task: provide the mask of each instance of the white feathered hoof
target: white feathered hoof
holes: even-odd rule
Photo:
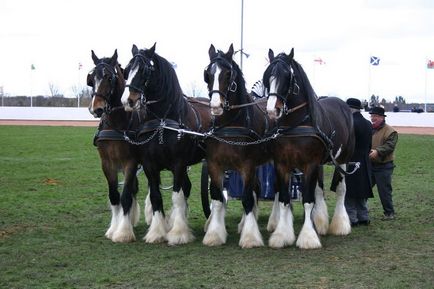
[[[298,248],[303,249],[317,249],[322,247],[320,240],[317,234],[314,230],[304,230],[304,228],[303,228],[297,240],[296,245]]]
[[[147,233],[144,238],[144,241],[148,243],[161,243],[167,241],[167,231],[168,231],[166,222],[161,212],[155,212],[152,219],[151,225],[149,228]]]
[[[133,231],[132,225],[128,225],[130,226],[118,227],[118,228],[113,234],[111,240],[116,243],[124,243],[133,242],[136,240],[135,235]]]
[[[111,240],[113,237],[113,235],[116,229],[116,226],[111,225],[106,232],[105,235],[106,238]]]
[[[271,236],[268,242],[268,246],[274,249],[278,249],[293,245],[295,241],[295,236],[293,233],[287,232],[277,232],[275,231]]]
[[[318,235],[313,226],[313,221],[312,223],[311,215],[314,204],[312,203],[305,203],[304,206],[305,214],[305,218],[304,223],[296,243],[296,246],[301,249],[313,249],[322,248],[321,243]]]
[[[329,234],[340,236],[344,236],[347,235],[351,233],[351,227],[348,215],[347,214],[343,214],[339,215],[335,214],[330,225],[329,230],[328,229]]]
[[[225,244],[227,239],[227,231],[225,230],[208,230],[205,235],[203,240],[202,243],[207,246],[219,246]]]
[[[242,248],[251,248],[264,246],[264,244],[258,225],[256,221],[256,218],[253,212],[250,212],[249,214],[245,216],[245,219],[243,229],[242,229],[240,238],[239,245]]]

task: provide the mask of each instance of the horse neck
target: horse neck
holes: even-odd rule
[[[312,122],[311,118],[305,118],[310,115],[310,111],[309,102],[307,98],[305,97],[304,92],[300,89],[299,95],[295,96],[291,96],[287,103],[289,109],[297,108],[297,107],[306,103],[304,106],[297,109],[296,110],[285,115],[279,120],[279,126],[288,126],[290,127],[302,125],[306,125],[311,126]]]

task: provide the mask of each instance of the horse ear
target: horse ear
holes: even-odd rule
[[[213,59],[216,55],[217,54],[215,48],[213,44],[211,44],[211,45],[208,52],[210,59]]]
[[[292,60],[294,57],[294,48],[292,48],[290,54],[289,53],[289,58]]]
[[[115,49],[115,51],[112,57],[111,58],[111,65],[115,66],[117,63],[118,54],[117,53],[117,49]]]
[[[231,44],[226,54],[227,57],[231,59],[232,59],[234,52],[233,44]]]
[[[132,54],[134,57],[137,53],[138,55],[138,49],[136,45],[134,43],[132,48],[131,52],[132,50]]]
[[[153,46],[149,49],[149,53],[151,53],[151,55],[154,55],[156,47],[156,41]]]
[[[91,73],[87,74],[87,84],[88,86],[93,87],[94,85],[93,78],[91,74],[89,74]]]
[[[271,62],[274,58],[274,51],[270,48],[268,52],[269,61]]]
[[[92,49],[91,51],[91,55],[95,65],[98,64],[99,60],[99,59],[96,55]]]

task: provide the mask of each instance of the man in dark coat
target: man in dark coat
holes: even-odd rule
[[[350,161],[351,162],[360,162],[360,167],[354,174],[346,176],[346,189],[345,206],[352,226],[363,225],[367,225],[370,223],[368,211],[367,199],[373,197],[371,178],[371,163],[369,159],[369,153],[371,149],[372,139],[372,127],[370,122],[361,115],[360,111],[362,108],[360,100],[354,98],[350,98],[346,101],[353,113],[355,137],[355,149]]]

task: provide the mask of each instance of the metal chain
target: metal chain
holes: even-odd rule
[[[278,132],[266,138],[259,139],[255,141],[250,142],[244,141],[245,142],[232,141],[222,138],[216,136],[212,134],[213,132],[214,131],[209,131],[211,132],[204,134],[205,138],[208,137],[210,137],[218,141],[222,142],[226,144],[232,145],[245,146],[263,144],[261,143],[267,142],[276,138],[280,135],[279,134]]]
[[[158,127],[152,135],[146,139],[142,141],[138,142],[131,140],[126,133],[125,131],[124,134],[124,140],[131,144],[136,145],[138,146],[143,145],[151,141],[159,132],[163,130],[163,128],[162,127]]]

